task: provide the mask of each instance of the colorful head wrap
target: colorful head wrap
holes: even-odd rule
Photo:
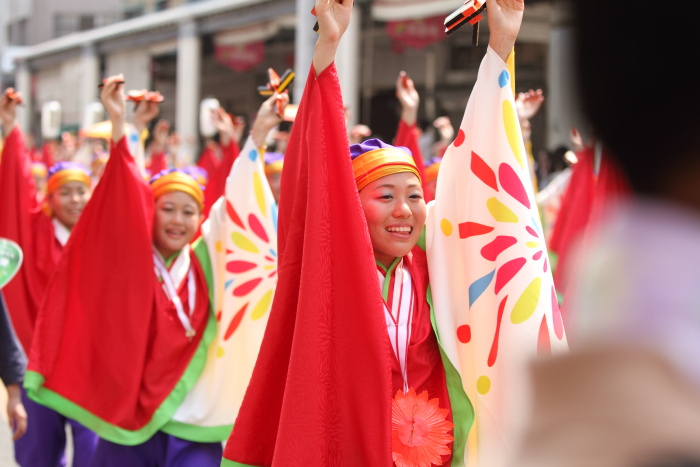
[[[31,166],[31,171],[33,175],[38,177],[45,178],[47,177],[48,173],[48,171],[46,165],[42,162],[34,161]]]
[[[193,197],[202,211],[204,204],[204,189],[193,176],[180,169],[174,168],[163,170],[151,178],[150,185],[155,199],[165,194],[177,191],[186,193]]]
[[[87,187],[91,187],[91,180],[89,171],[82,165],[74,162],[66,161],[60,161],[52,166],[48,171],[47,188],[48,194],[52,193],[59,188],[69,182],[74,181],[78,181],[84,183]]]
[[[431,182],[437,179],[439,169],[442,158],[440,157],[434,157],[425,164],[425,183]]]
[[[208,183],[208,174],[207,170],[199,166],[194,165],[190,166],[186,166],[181,170],[186,173],[195,179],[200,186],[205,188]]]
[[[396,173],[407,172],[413,173],[421,180],[420,174],[413,159],[411,151],[405,147],[393,146],[383,142],[375,137],[358,144],[351,145],[350,149],[355,179],[358,191],[362,190],[366,186],[370,183],[382,177]]]
[[[277,173],[281,173],[283,168],[284,156],[283,154],[276,152],[266,152],[264,156],[265,166],[265,174],[269,175]]]

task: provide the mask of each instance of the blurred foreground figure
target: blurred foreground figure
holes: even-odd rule
[[[523,467],[698,465],[700,457],[700,363],[696,356],[700,350],[699,290],[700,253],[700,161],[696,129],[700,127],[699,94],[686,87],[682,71],[695,52],[694,29],[696,5],[674,3],[668,12],[674,41],[664,41],[649,34],[651,2],[608,2],[603,13],[582,0],[572,0],[575,15],[578,75],[583,106],[593,128],[628,179],[636,196],[617,203],[594,236],[585,240],[584,262],[572,279],[572,326],[567,329],[571,339],[571,354],[539,362],[534,368],[535,398],[532,421],[512,465]],[[548,387],[547,382],[554,378],[568,383]],[[663,94],[649,98],[649,91],[661,89]]]

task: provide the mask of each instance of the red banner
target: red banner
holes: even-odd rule
[[[393,21],[387,23],[387,33],[393,40],[403,46],[419,49],[426,47],[445,38],[444,16],[433,17],[415,20]]]
[[[228,67],[237,72],[245,72],[250,70],[263,61],[265,52],[265,43],[262,41],[239,45],[215,45],[215,57],[216,61]]]

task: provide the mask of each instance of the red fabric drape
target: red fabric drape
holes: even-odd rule
[[[166,152],[159,152],[151,154],[150,163],[146,166],[146,170],[150,172],[151,176],[155,175],[164,170],[168,168]]]
[[[210,149],[207,152],[205,159],[204,165],[199,165],[208,171],[208,182],[204,194],[204,217],[208,217],[211,207],[225,192],[226,179],[234,163],[240,152],[240,148],[236,142],[232,141],[227,145],[221,147],[222,157],[219,161]]]
[[[42,212],[37,200],[33,177],[31,173],[31,158],[28,154],[20,128],[16,126],[5,139],[0,166],[0,236],[14,241],[22,248],[24,256],[23,265],[13,280],[8,283],[3,290],[11,318],[19,340],[27,353],[30,349],[36,316],[49,280],[54,271],[60,257],[62,248],[55,236],[51,218]]]
[[[587,147],[577,153],[578,161],[572,168],[572,174],[565,192],[561,201],[561,207],[553,227],[549,246],[551,251],[559,255],[554,277],[555,286],[560,293],[564,293],[566,286],[566,275],[568,270],[569,248],[578,240],[585,230],[588,223],[595,194],[596,178],[594,171],[594,151],[593,147]]]
[[[353,176],[343,112],[343,105],[335,64],[316,77],[312,68],[308,79],[285,156],[279,219],[279,280],[265,335],[255,369],[224,454],[226,459],[249,465],[308,466],[350,465],[391,466],[391,351],[387,337],[372,248]]]

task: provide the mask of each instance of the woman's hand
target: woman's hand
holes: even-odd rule
[[[212,110],[214,123],[220,138],[220,144],[223,146],[228,146],[232,139],[235,131],[232,117],[223,108],[219,107],[215,110]]]
[[[349,24],[354,4],[354,0],[316,0],[315,7],[316,16],[319,26],[318,32],[319,36],[313,58],[313,65],[317,76],[335,60],[335,56],[340,40],[347,29]]]
[[[401,71],[396,82],[396,95],[401,105],[401,118],[403,122],[410,126],[414,125],[417,121],[418,109],[420,101],[419,95],[412,80],[407,75],[405,71]]]
[[[104,85],[102,89],[100,97],[104,107],[110,118],[112,125],[112,141],[116,144],[123,138],[124,134],[125,117],[126,113],[126,106],[125,95],[123,87],[124,77],[122,73],[117,75],[111,76],[104,80]]]
[[[149,125],[152,120],[158,116],[160,109],[159,104],[160,103],[146,99],[142,99],[136,106],[133,117],[133,124],[140,136],[144,129]],[[154,94],[160,95],[159,91],[155,91]]]
[[[523,14],[525,5],[523,0],[487,0],[486,14],[490,31],[489,46],[506,62],[513,48],[522,23]]]
[[[0,117],[4,130],[5,138],[12,131],[16,123],[16,108],[21,101],[21,93],[15,92],[14,88],[7,88],[0,98]]]
[[[517,112],[519,120],[529,120],[536,115],[545,99],[541,89],[535,90],[531,89],[527,92],[522,92],[518,93],[515,100]]]
[[[10,427],[13,434],[13,441],[17,440],[25,434],[27,429],[27,413],[21,401],[21,393],[18,383],[7,385],[8,396],[7,409],[7,414]]]
[[[282,103],[281,107],[283,112],[285,106],[289,103],[289,96],[286,92],[281,94],[275,93],[265,101],[260,107],[252,127],[251,134],[253,140],[258,148],[264,146],[269,132],[282,121],[282,117],[278,113],[278,102]]]

